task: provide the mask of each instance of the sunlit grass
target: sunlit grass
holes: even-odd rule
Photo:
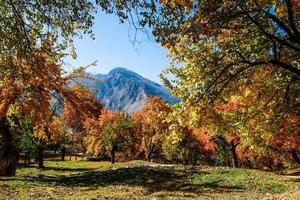
[[[13,178],[4,178],[0,179],[0,199],[42,199],[138,199],[252,199],[260,199],[266,195],[283,195],[287,193],[291,193],[300,186],[299,182],[293,182],[288,180],[285,176],[281,176],[270,172],[266,172],[257,170],[202,166],[198,167],[177,165],[173,166],[162,166],[155,164],[142,161],[134,161],[127,163],[119,163],[112,165],[108,162],[72,161],[45,161],[45,168],[40,171],[35,163],[27,167],[20,167],[17,172],[17,177]]]
[[[216,168],[208,171],[211,173],[204,174],[198,175],[200,174],[195,174],[192,179],[192,182],[197,185],[205,187],[208,186],[218,188],[233,188],[243,190],[265,192],[276,193],[280,193],[286,191],[286,186],[283,182],[282,178],[277,175],[273,173],[247,169],[233,169],[235,168],[229,169]]]

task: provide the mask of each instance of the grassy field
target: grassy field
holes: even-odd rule
[[[290,199],[295,200],[300,199],[300,177],[294,176],[285,176],[263,171],[244,169],[238,169],[218,167],[202,167],[163,165],[138,161],[126,163],[118,163],[112,166],[109,162],[67,161],[63,162],[55,161],[45,161],[45,169],[39,170],[35,164],[28,167],[19,167],[16,177],[11,178],[7,177],[0,177],[0,199],[88,199],[105,199],[109,200],[126,199],[232,199]]]

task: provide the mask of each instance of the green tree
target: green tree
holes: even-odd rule
[[[25,153],[24,163],[25,165],[30,164],[31,156],[31,155],[35,155],[37,151],[36,143],[34,139],[32,126],[30,124],[30,120],[27,118],[25,118],[22,123],[21,126],[21,130],[22,134],[20,136],[19,143],[19,147],[21,151]]]

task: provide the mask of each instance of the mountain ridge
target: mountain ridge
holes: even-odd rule
[[[97,79],[92,82],[93,84],[89,87],[97,89],[97,90],[94,94],[96,98],[102,101],[108,109],[115,110],[121,110],[125,111],[129,113],[135,112],[140,110],[149,96],[159,96],[165,101],[170,104],[174,104],[178,102],[178,99],[169,92],[166,87],[148,79],[135,72],[125,68],[118,67],[113,69],[107,74],[88,74]]]

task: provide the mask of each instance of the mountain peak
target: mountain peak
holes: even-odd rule
[[[118,67],[113,69],[107,74],[108,78],[113,77],[117,77],[118,75],[124,77],[122,78],[127,78],[138,81],[140,80],[145,81],[145,80],[149,81],[151,81],[143,77],[137,73],[126,68],[124,68]]]
[[[137,111],[143,106],[148,96],[159,96],[168,103],[173,104],[178,102],[178,99],[171,95],[169,91],[163,86],[150,80],[145,78],[138,74],[130,70],[123,68],[118,67],[113,69],[106,75],[96,74],[95,78],[102,81],[96,81],[95,87],[100,91],[95,93],[96,98],[102,100],[105,105],[108,109],[115,110],[123,110],[129,113]]]
[[[121,67],[117,67],[113,69],[107,74],[118,73],[125,73],[132,72],[132,71],[126,68]]]

